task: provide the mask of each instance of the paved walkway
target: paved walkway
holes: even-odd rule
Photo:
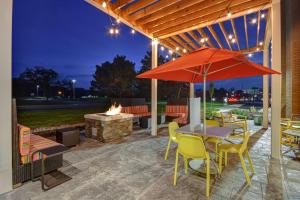
[[[149,200],[168,199],[173,200],[178,199],[187,200],[205,199],[205,179],[194,175],[189,169],[189,174],[185,175],[183,171],[183,162],[180,158],[181,163],[177,186],[173,188],[174,145],[171,151],[170,157],[168,161],[163,160],[168,137],[148,138],[135,141],[129,141],[119,144],[110,144],[99,147],[87,148],[76,148],[64,156],[65,164],[63,171],[72,177],[72,180],[46,192],[42,192],[39,182],[29,182],[11,192],[4,195],[0,196],[1,200],[5,199],[24,200],[30,199],[37,200],[57,200],[66,199],[73,200],[77,199],[128,200],[134,199]],[[300,162],[292,160],[286,157],[280,162],[276,160],[270,159],[270,130],[266,131],[260,130],[253,134],[250,141],[250,152],[255,166],[255,175],[251,177],[252,183],[251,187],[246,186],[244,177],[241,166],[236,155],[229,157],[229,166],[224,169],[222,179],[218,180],[212,180],[212,184],[211,199],[251,199],[255,200],[266,199],[300,199]]]

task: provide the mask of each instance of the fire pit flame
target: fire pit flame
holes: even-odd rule
[[[121,113],[122,107],[121,105],[117,106],[115,105],[117,104],[113,104],[105,114],[110,116],[117,115]]]

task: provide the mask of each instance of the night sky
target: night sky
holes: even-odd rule
[[[89,88],[96,64],[100,64],[106,61],[111,61],[117,54],[126,56],[127,58],[135,63],[136,71],[140,68],[141,64],[140,62],[147,50],[150,50],[151,41],[147,38],[139,33],[132,35],[129,28],[125,25],[121,25],[121,34],[117,37],[111,37],[108,33],[108,29],[110,25],[110,19],[108,16],[82,0],[14,0],[13,21],[13,76],[16,77],[27,67],[42,66],[53,69],[59,73],[61,79],[76,79],[78,87]],[[262,86],[262,78],[258,77],[253,78],[229,80],[216,82],[216,86],[229,88],[233,87],[237,89]],[[251,59],[258,63],[262,64],[262,53],[255,53]],[[255,34],[255,27],[249,27],[249,35]],[[225,28],[230,32],[229,24],[225,22]],[[239,38],[243,38],[243,35],[238,35]],[[224,45],[225,39],[221,37]],[[239,29],[239,22],[236,27]],[[220,29],[215,31],[219,33]],[[250,47],[252,42],[250,38]],[[244,34],[242,30],[240,34]]]

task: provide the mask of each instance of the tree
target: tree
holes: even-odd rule
[[[173,81],[163,81],[159,80],[158,83],[158,98],[161,99],[176,98],[183,97],[187,97],[188,91],[188,85],[185,83]],[[137,82],[137,92],[138,90],[137,96],[139,97],[143,97],[149,99],[150,99],[151,91],[151,80],[149,79],[138,79]],[[146,54],[142,60],[141,59],[142,66],[139,72],[137,73],[142,73],[151,69],[152,55],[151,51],[147,51]],[[168,61],[162,55],[158,55],[158,65],[164,64],[164,63]]]
[[[96,66],[96,70],[93,76],[93,80],[91,82],[91,90],[92,90],[99,95],[102,95],[112,97],[130,97],[134,96],[135,88],[135,78],[136,74],[134,68],[135,64],[131,61],[127,60],[125,56],[120,56],[118,55],[114,58],[112,63],[108,61]]]
[[[41,66],[37,66],[33,68],[26,68],[24,72],[20,74],[19,79],[26,82],[30,83],[34,88],[38,85],[43,93],[43,96],[48,97],[51,95],[51,91],[50,86],[57,80],[58,74],[53,69],[49,69]]]

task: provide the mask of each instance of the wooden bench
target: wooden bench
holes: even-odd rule
[[[173,121],[177,122],[179,124],[187,124],[188,122],[188,106],[186,105],[166,105],[166,110],[164,114],[166,115],[164,116],[174,117]]]
[[[140,117],[149,116],[152,114],[148,111],[148,105],[140,105],[136,106],[132,106],[122,107],[122,111],[121,111],[122,113],[133,114],[135,118],[136,117]]]

